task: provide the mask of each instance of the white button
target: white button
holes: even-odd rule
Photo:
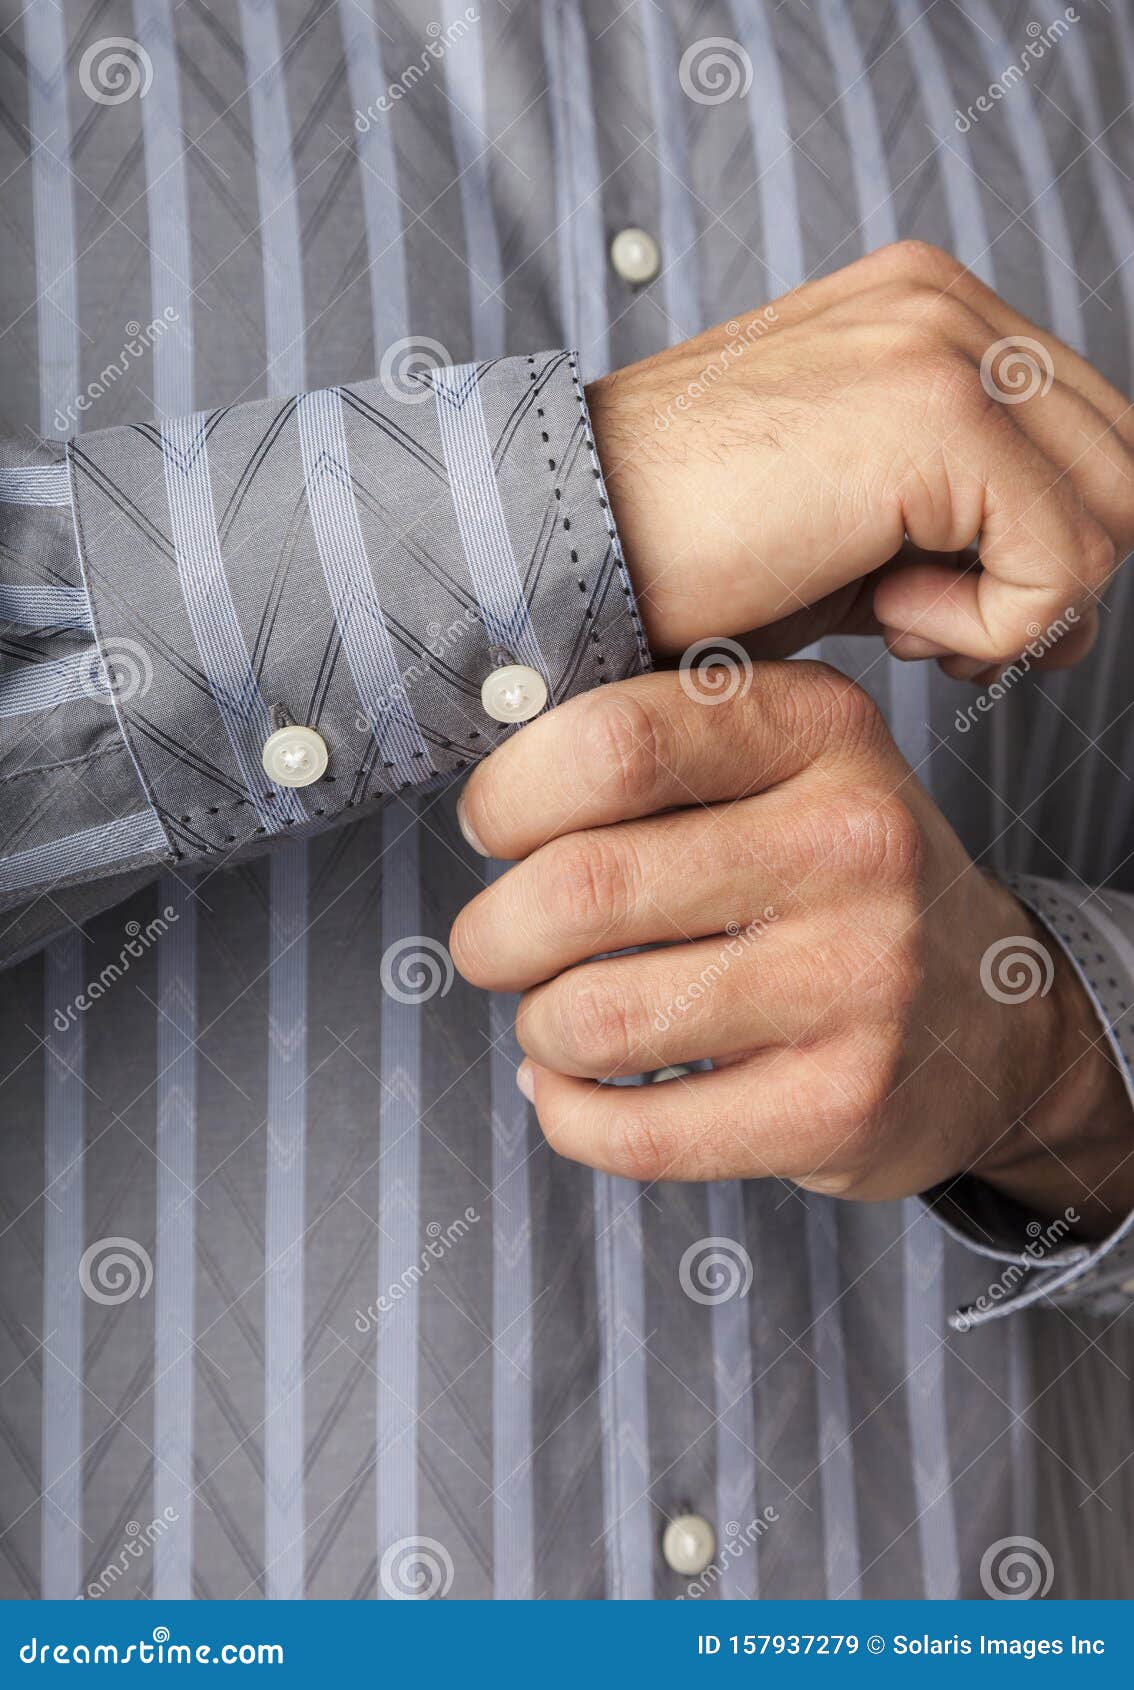
[[[481,696],[483,708],[490,717],[504,723],[523,722],[532,718],[544,708],[548,695],[547,683],[536,670],[524,665],[506,665],[492,672],[483,682]]]
[[[695,1577],[704,1571],[712,1559],[715,1549],[715,1535],[712,1527],[702,1516],[687,1514],[676,1517],[668,1523],[663,1538],[663,1554],[669,1568],[685,1577]]]
[[[1122,1281],[1120,1285],[1120,1291],[1126,1295],[1134,1295],[1134,1275]]]
[[[650,1075],[651,1083],[658,1083],[680,1078],[694,1072],[690,1066],[681,1064],[660,1069]]]
[[[309,785],[321,778],[328,765],[328,749],[322,737],[313,729],[300,725],[289,725],[275,731],[264,744],[262,756],[263,766],[270,779],[276,784],[287,787],[301,787]]]
[[[657,274],[660,266],[660,255],[656,242],[646,231],[636,228],[628,228],[619,232],[613,239],[610,250],[611,262],[617,274],[625,281],[638,285],[652,281]]]

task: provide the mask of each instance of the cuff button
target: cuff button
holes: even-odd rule
[[[534,669],[525,665],[507,665],[493,671],[484,681],[481,690],[481,701],[486,714],[495,720],[504,723],[518,723],[528,721],[539,713],[547,703],[548,689],[543,677]]]
[[[326,743],[314,729],[300,725],[289,725],[276,730],[265,742],[262,754],[263,766],[267,775],[275,784],[286,787],[304,787],[320,779],[326,770],[329,758]]]

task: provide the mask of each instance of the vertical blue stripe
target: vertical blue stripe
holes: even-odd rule
[[[421,1043],[422,1009],[418,1002],[404,1002],[387,991],[382,997],[380,1039],[378,1296],[384,1298],[421,1254],[420,1191]],[[416,1281],[379,1316],[377,1354],[376,1506],[378,1558],[396,1541],[417,1537],[419,1287]],[[413,949],[420,935],[419,822],[416,802],[390,801],[382,812],[381,942],[384,956]]]
[[[32,140],[31,165],[36,270],[40,408],[40,431],[44,436],[70,435],[73,425],[63,420],[61,426],[54,422],[57,413],[64,413],[80,392],[80,363],[74,206],[70,170],[71,140],[66,78],[66,27],[63,9],[53,0],[30,0],[25,13],[29,118]]]
[[[191,412],[194,402],[192,265],[179,79],[172,0],[134,0],[134,20],[138,39],[153,64],[153,80],[147,96],[139,101],[143,133],[151,281],[151,313],[154,320],[173,313],[174,319],[152,340],[154,403],[159,416]]]
[[[976,175],[973,170],[967,140],[956,131],[954,120],[956,107],[948,73],[927,15],[920,7],[919,0],[894,0],[895,10],[926,113],[929,131],[936,143],[936,157],[947,204],[955,256],[989,286],[995,286],[989,237]]]
[[[604,1174],[594,1174],[594,1203],[600,1343],[599,1390],[603,1454],[603,1537],[607,1597],[616,1600],[650,1600],[653,1595],[654,1523],[650,1493],[649,1424],[646,1371],[645,1294],[640,1186],[636,1183]]]
[[[52,943],[44,954],[45,1155],[42,1428],[41,1595],[46,1600],[78,1598],[83,1577],[82,1400],[84,1304],[79,1275],[84,1246],[84,1039],[82,1017],[74,1019],[62,1033],[54,1023],[55,1012],[74,1002],[84,987],[82,937],[77,929]]]
[[[406,335],[408,323],[402,208],[397,194],[395,153],[390,129],[391,113],[379,113],[374,104],[377,92],[386,86],[377,28],[373,16],[373,0],[338,0],[338,12],[351,97],[356,115],[356,155],[358,160],[368,258],[367,266],[375,347],[374,368],[379,367],[382,350]]]
[[[540,0],[543,45],[547,71],[551,119],[560,284],[560,312],[566,343],[577,349],[584,383],[606,373],[610,366],[609,320],[606,296],[606,259],[598,146],[589,65],[589,39],[577,0]]]
[[[167,420],[162,424],[163,464],[172,536],[183,597],[199,655],[246,790],[256,808],[261,823],[269,833],[279,832],[287,822],[305,821],[305,808],[294,792],[272,785],[262,767],[262,748],[272,729],[268,710],[255,677],[223,563],[215,513],[206,435],[208,417],[201,413]]]
[[[839,1305],[843,1292],[838,1246],[837,1203],[833,1200],[808,1193],[806,1234],[812,1311],[813,1356],[817,1381],[820,1491],[822,1499],[826,1597],[833,1599],[857,1599],[860,1595],[861,1562],[844,1332]]]
[[[668,6],[648,5],[641,12],[658,150],[663,266],[662,283],[671,342],[698,332],[704,321],[686,129],[689,102],[682,95],[678,78],[679,51]],[[718,1541],[723,1541],[731,1521],[743,1530],[754,1519],[756,1498],[754,1391],[748,1302],[741,1297],[714,1303],[711,1312],[713,1375],[716,1417],[716,1517]],[[742,1242],[745,1237],[743,1185],[734,1181],[710,1183],[707,1194],[710,1233]],[[758,1594],[757,1546],[754,1542],[744,1555],[722,1557],[718,1589],[722,1598],[755,1598]]]
[[[640,9],[659,161],[660,225],[663,269],[661,275],[669,342],[674,343],[698,333],[704,325],[699,279],[699,253],[693,197],[691,192],[686,120],[692,105],[681,91],[678,75],[679,54],[677,40],[668,4],[648,4]]]
[[[955,1600],[960,1594],[960,1576],[945,1395],[944,1295],[946,1242],[943,1229],[915,1198],[902,1204],[905,1223],[903,1303],[905,1394],[925,1599]]]
[[[258,187],[265,310],[267,389],[270,394],[294,394],[305,387],[305,323],[301,243],[296,188],[291,150],[292,131],[287,102],[285,72],[275,0],[238,0]]]
[[[533,1295],[529,1123],[528,1106],[514,1082],[521,1055],[513,1028],[518,998],[494,993],[490,1002],[491,1070],[493,1302],[493,1485],[494,1599],[530,1599],[534,1594],[534,1558],[532,1324]],[[489,864],[490,884],[506,872],[506,864]]]
[[[772,298],[800,284],[804,278],[804,257],[790,127],[777,53],[764,0],[730,0],[736,34],[753,65],[753,84],[744,102],[752,130],[762,217],[761,251],[769,283],[768,295]]]
[[[433,372],[437,417],[452,499],[467,565],[489,637],[504,653],[536,668],[552,687],[552,679],[530,616],[497,480],[480,389],[477,365],[461,364]]]
[[[304,1267],[306,1158],[308,849],[306,841],[278,842],[270,859],[269,1026],[265,1252],[265,1537],[266,1595],[274,1599],[295,1599],[304,1596]]]
[[[308,936],[308,848],[305,841],[277,842],[270,870],[269,1040],[265,1252],[265,1551],[267,1595],[284,1600],[305,1595],[304,1275],[306,1139]],[[282,48],[275,0],[240,0],[240,19],[251,113],[262,248],[268,394],[282,395],[300,390],[305,384],[305,322],[302,277],[303,261]],[[225,715],[230,739],[258,761],[268,724],[242,641],[230,640],[230,679],[244,687],[245,714]],[[294,817],[304,817],[304,806],[296,800]],[[208,469],[204,443],[199,452]]]
[[[336,388],[303,395],[296,406],[307,500],[320,559],[343,648],[360,703],[386,763],[391,761],[397,782],[410,785],[436,772],[409,700],[380,603],[358,515],[345,432],[340,391]]]
[[[756,1518],[757,1488],[756,1474],[754,1389],[750,1331],[750,1307],[747,1297],[738,1296],[714,1302],[711,1309],[716,1426],[716,1510],[718,1543],[728,1539],[732,1521],[743,1532]],[[715,1237],[733,1239],[742,1245],[746,1237],[743,1184],[739,1181],[713,1182],[708,1187],[709,1231]],[[742,1555],[720,1557],[719,1593],[722,1599],[756,1599],[759,1595],[758,1539],[751,1542]]]
[[[505,351],[505,312],[503,267],[492,193],[491,150],[482,40],[485,25],[482,17],[449,42],[444,57],[445,84],[450,104],[450,121],[465,231],[465,261],[468,268],[474,355],[478,360],[499,358]],[[446,32],[463,20],[466,8],[459,0],[443,0],[441,10]]]
[[[653,1541],[649,1480],[649,1427],[644,1344],[645,1287],[639,1186],[598,1172],[593,1177],[599,1344],[599,1394],[603,1452],[603,1539],[607,1596],[620,1600],[652,1597]],[[562,318],[567,340],[579,349],[584,381],[605,372],[610,356],[600,170],[589,66],[589,43],[578,0],[541,0],[541,20],[551,108]]]
[[[154,1541],[153,1596],[160,1601],[192,1599],[194,1478],[193,1467],[195,1296],[197,1069],[196,902],[191,887],[168,873],[159,882],[159,909],[172,912],[158,947],[156,1126],[156,1175],[154,1477],[154,1518],[161,1518],[168,1508],[177,1516],[177,1524]]]

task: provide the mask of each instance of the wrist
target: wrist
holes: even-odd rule
[[[1098,1015],[1071,962],[1059,942],[1013,899],[1014,909],[1024,915],[1033,936],[1052,960],[1053,973],[1050,991],[1004,1007],[1009,1093],[1015,1100],[1013,1125],[972,1169],[984,1181],[1040,1214],[1065,1213],[1083,1236],[1106,1236],[1134,1206],[1134,1109]]]

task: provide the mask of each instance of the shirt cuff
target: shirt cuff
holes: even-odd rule
[[[1134,1213],[1126,1215],[1106,1238],[1090,1245],[1074,1238],[1074,1218],[1043,1219],[969,1174],[923,1193],[923,1201],[953,1239],[1002,1266],[1002,1272],[979,1297],[950,1316],[952,1329],[963,1332],[1037,1304],[1064,1305],[1093,1316],[1116,1317],[1134,1308]],[[1085,893],[1082,888],[1031,876],[1003,875],[1004,884],[1038,919],[1066,953],[1098,1015],[1101,1028],[1134,1105],[1134,899],[1112,891]],[[1134,1119],[1132,1115],[1130,1152],[1134,1156]]]
[[[495,668],[516,662],[537,670],[547,686],[548,704],[649,667],[649,654],[602,481],[574,354],[553,352],[434,370],[408,393],[376,381],[84,435],[69,448],[75,525],[96,638],[108,673],[125,676],[113,702],[141,791],[134,796],[158,819],[173,861],[227,858],[279,835],[316,829],[398,791],[461,771],[512,731],[484,710],[480,687]],[[262,767],[264,743],[281,722],[307,725],[321,737],[329,754],[325,774],[303,788],[277,785]]]

